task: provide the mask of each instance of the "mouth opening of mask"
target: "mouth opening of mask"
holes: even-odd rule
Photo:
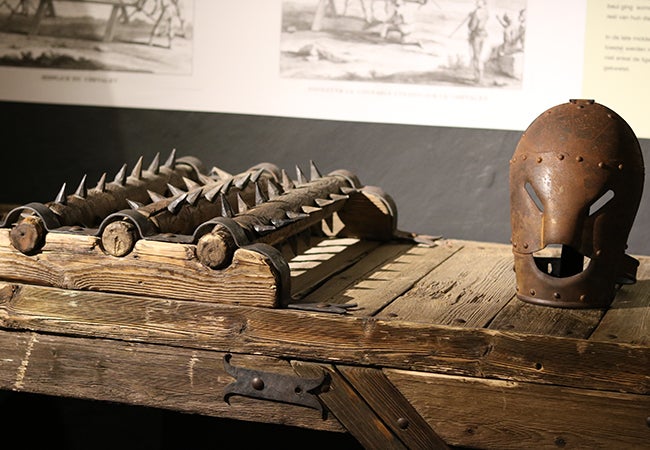
[[[550,244],[540,251],[533,253],[534,260],[539,270],[550,276],[561,278],[570,277],[578,274],[584,271],[588,267],[591,260],[588,256],[582,254],[578,251],[570,246],[561,244]]]

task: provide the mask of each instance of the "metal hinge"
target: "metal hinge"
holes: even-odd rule
[[[318,378],[304,378],[296,376],[273,373],[233,366],[230,362],[232,354],[225,354],[224,359],[224,365],[226,372],[237,380],[225,386],[223,400],[228,403],[231,396],[236,395],[303,406],[319,410],[325,419],[325,411],[323,406],[317,398],[317,393],[325,390],[328,376],[324,370]]]

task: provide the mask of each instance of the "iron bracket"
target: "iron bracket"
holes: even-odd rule
[[[234,366],[230,364],[232,354],[225,354],[224,359],[224,365],[226,372],[237,380],[225,386],[223,400],[230,405],[229,398],[235,395],[309,407],[320,411],[323,418],[325,417],[325,410],[315,394],[325,387],[327,375],[324,371],[319,378],[304,378],[296,376],[267,372]]]

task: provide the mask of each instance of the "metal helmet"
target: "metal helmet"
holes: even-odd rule
[[[609,306],[621,284],[630,284],[636,281],[637,260],[626,254],[627,240],[640,203],[644,181],[644,163],[639,143],[633,131],[623,118],[610,109],[591,100],[570,100],[570,102],[550,108],[535,119],[523,134],[510,161],[510,187],[512,246],[518,299],[532,303],[567,308],[603,308]]]

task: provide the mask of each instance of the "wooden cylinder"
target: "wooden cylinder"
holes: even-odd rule
[[[17,223],[10,231],[10,239],[13,246],[22,253],[29,255],[34,253],[41,249],[45,243],[45,238],[47,231],[41,218],[37,216],[34,215],[26,217]]]

